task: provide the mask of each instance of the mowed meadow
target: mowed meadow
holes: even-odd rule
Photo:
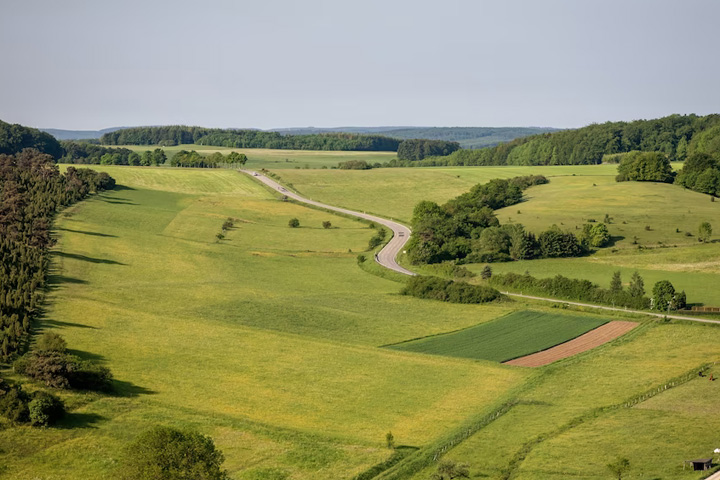
[[[532,333],[526,310],[561,326],[549,336],[561,342],[593,327],[572,325],[573,316],[597,325],[622,314],[560,311],[542,304],[507,300],[487,305],[456,305],[398,295],[402,284],[361,270],[355,259],[375,232],[364,223],[284,201],[246,175],[229,170],[92,166],[115,177],[120,187],[73,206],[58,216],[47,309],[40,328],[63,334],[72,352],[110,366],[116,378],[116,394],[64,393],[71,414],[55,429],[20,427],[0,430],[0,479],[101,479],[117,477],[125,446],[148,427],[158,424],[194,429],[211,436],[225,455],[230,477],[239,480],[351,479],[392,456],[384,437],[391,431],[397,444],[419,448],[377,479],[428,479],[435,471],[434,452],[442,448],[445,458],[468,463],[472,479],[611,478],[605,465],[623,456],[631,460],[630,478],[698,480],[698,473],[682,469],[682,460],[707,456],[719,445],[720,420],[714,409],[720,400],[720,383],[697,377],[698,369],[718,373],[720,327],[634,318],[643,325],[602,347],[542,368],[511,367],[493,361],[381,348],[388,345],[457,332],[462,343],[486,325],[491,328],[516,317]],[[422,169],[385,169],[361,171],[277,169],[281,178],[314,199],[398,218],[409,218],[417,198],[442,202],[492,178],[532,174],[548,174],[552,183],[530,189],[519,215],[560,224],[595,214],[590,203],[575,213],[561,188],[554,194],[558,207],[540,203],[544,188],[582,180],[588,193],[614,188],[614,166]],[[676,254],[675,264],[700,259],[710,263],[716,244],[697,245],[690,239],[683,247],[639,251],[632,245],[573,261],[600,265],[607,256],[608,282],[618,257],[630,268],[655,264],[652,255]],[[633,229],[634,215],[622,208],[622,195],[633,195],[637,188],[616,195],[615,225]],[[504,408],[503,414],[478,430],[476,420]],[[235,223],[222,240],[215,237],[228,217]],[[656,203],[642,224],[663,217]],[[563,274],[585,278],[586,270],[581,265]],[[718,205],[699,194],[695,208]],[[299,218],[300,228],[288,228],[290,218]],[[542,263],[528,262],[527,268],[542,270]],[[680,201],[689,202],[684,190],[677,188]],[[499,212],[519,222],[517,213]]]

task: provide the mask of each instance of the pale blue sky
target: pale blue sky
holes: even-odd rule
[[[0,120],[40,127],[92,129],[124,125],[186,124],[221,127],[377,126],[384,125],[576,127],[595,122],[652,118],[674,113],[720,113],[720,65],[718,61],[720,2],[713,0],[529,0],[360,1],[288,0],[234,1],[0,0]]]

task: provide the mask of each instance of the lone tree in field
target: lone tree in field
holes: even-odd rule
[[[644,286],[644,282],[642,278],[637,271],[633,273],[631,278],[628,291],[632,297],[637,298],[644,296],[645,292]]]
[[[623,475],[628,471],[630,467],[630,461],[626,458],[620,458],[612,463],[607,464],[607,469],[612,473],[614,478],[617,478],[617,480],[622,480]]]
[[[225,457],[215,446],[213,440],[209,437],[196,432],[178,430],[170,427],[156,426],[140,435],[126,450],[122,478],[129,480],[175,480],[179,479],[218,480],[230,480],[227,471],[220,469]]]
[[[485,266],[481,271],[481,278],[485,280],[487,280],[491,278],[492,274],[492,270],[490,266],[489,265],[485,265]]]
[[[289,220],[288,225],[289,227],[294,228],[298,228],[300,225],[300,223],[298,219],[297,218],[293,218]]]
[[[393,435],[391,431],[386,434],[386,444],[388,449],[394,449],[395,447],[395,440]]]
[[[652,295],[654,308],[658,310],[663,311],[669,308],[673,310],[676,309],[675,300],[675,290],[670,281],[663,280],[658,282],[654,285]]]
[[[616,271],[613,275],[612,279],[610,283],[610,289],[611,293],[615,294],[621,292],[623,288],[622,285],[621,273],[620,271]]]
[[[452,460],[442,460],[439,464],[436,473],[432,475],[432,480],[447,480],[465,478],[470,478],[468,464],[458,463]]]
[[[329,229],[333,226],[332,225],[330,221],[323,221],[322,224],[323,228],[325,229]]]
[[[703,222],[699,225],[698,234],[698,241],[705,242],[709,241],[712,234],[712,228],[709,222]]]

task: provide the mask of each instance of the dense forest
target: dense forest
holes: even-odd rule
[[[160,145],[164,146],[186,144],[192,144],[231,147],[236,148],[255,148],[311,150],[397,151],[400,140],[377,135],[365,135],[341,133],[329,133],[306,135],[281,135],[280,133],[255,130],[212,129],[199,127],[177,126],[166,126],[162,127],[142,127],[125,129],[104,134],[101,138],[101,143],[107,145]]]
[[[65,174],[60,173],[51,156],[34,149],[26,149],[14,155],[0,154],[0,359],[6,360],[23,347],[23,343],[30,328],[31,322],[38,312],[48,268],[48,252],[53,243],[50,233],[51,222],[58,209],[73,204],[93,192],[114,188],[114,180],[105,173],[98,173],[88,169],[68,168]]]
[[[405,139],[417,139],[440,140],[459,143],[460,147],[470,149],[487,148],[519,138],[534,135],[559,131],[553,128],[529,127],[409,127],[384,131],[381,133],[394,138]]]
[[[578,235],[563,231],[554,225],[537,236],[525,230],[522,224],[511,224],[501,225],[493,210],[516,204],[521,201],[523,189],[548,182],[544,176],[528,176],[509,179],[495,179],[485,184],[478,184],[468,192],[452,199],[442,206],[430,201],[420,202],[414,209],[412,221],[412,234],[407,246],[408,258],[413,264],[452,261],[460,263],[494,262],[538,258],[570,257],[583,255],[591,248],[605,246],[611,239],[605,223],[586,224]]]
[[[445,141],[440,140],[410,139],[402,142],[399,146],[397,152],[398,159],[414,161],[421,160],[430,156],[445,156],[460,149],[460,144],[456,142]]]
[[[0,154],[4,154],[11,155],[20,152],[26,148],[33,148],[57,158],[61,157],[63,153],[63,149],[59,142],[51,135],[35,129],[16,124],[9,124],[0,120]]]
[[[441,165],[456,166],[515,165],[559,165],[600,164],[606,156],[635,150],[645,152],[660,152],[672,161],[682,161],[694,153],[720,154],[720,115],[715,114],[707,116],[687,115],[674,115],[652,120],[641,120],[630,122],[611,122],[590,125],[579,129],[566,130],[521,138],[490,148],[478,150],[459,150],[445,157],[431,157],[416,162],[396,161],[393,166],[437,166]]]

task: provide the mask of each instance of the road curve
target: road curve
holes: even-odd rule
[[[376,216],[326,204],[308,199],[286,189],[282,185],[261,173],[250,170],[239,170],[242,172],[249,175],[286,196],[300,202],[357,217],[383,225],[391,229],[393,233],[393,237],[380,252],[376,255],[375,260],[381,265],[389,269],[402,274],[414,276],[415,273],[400,266],[396,260],[397,255],[400,253],[410,237],[411,232],[410,228],[397,222]]]
[[[262,174],[249,170],[240,170],[283,194],[300,202],[339,212],[372,221],[388,227],[393,231],[393,237],[390,241],[376,256],[376,261],[382,266],[402,274],[414,276],[415,273],[400,266],[395,259],[410,238],[411,230],[406,226],[394,221],[368,214],[329,205],[308,199],[286,189],[277,182]],[[538,297],[508,292],[501,292],[505,295],[542,301],[560,303],[591,308],[652,316],[662,318],[666,318],[712,324],[720,324],[720,320],[714,320],[676,315],[668,315],[661,313],[653,313],[645,311],[575,302],[542,297]]]

